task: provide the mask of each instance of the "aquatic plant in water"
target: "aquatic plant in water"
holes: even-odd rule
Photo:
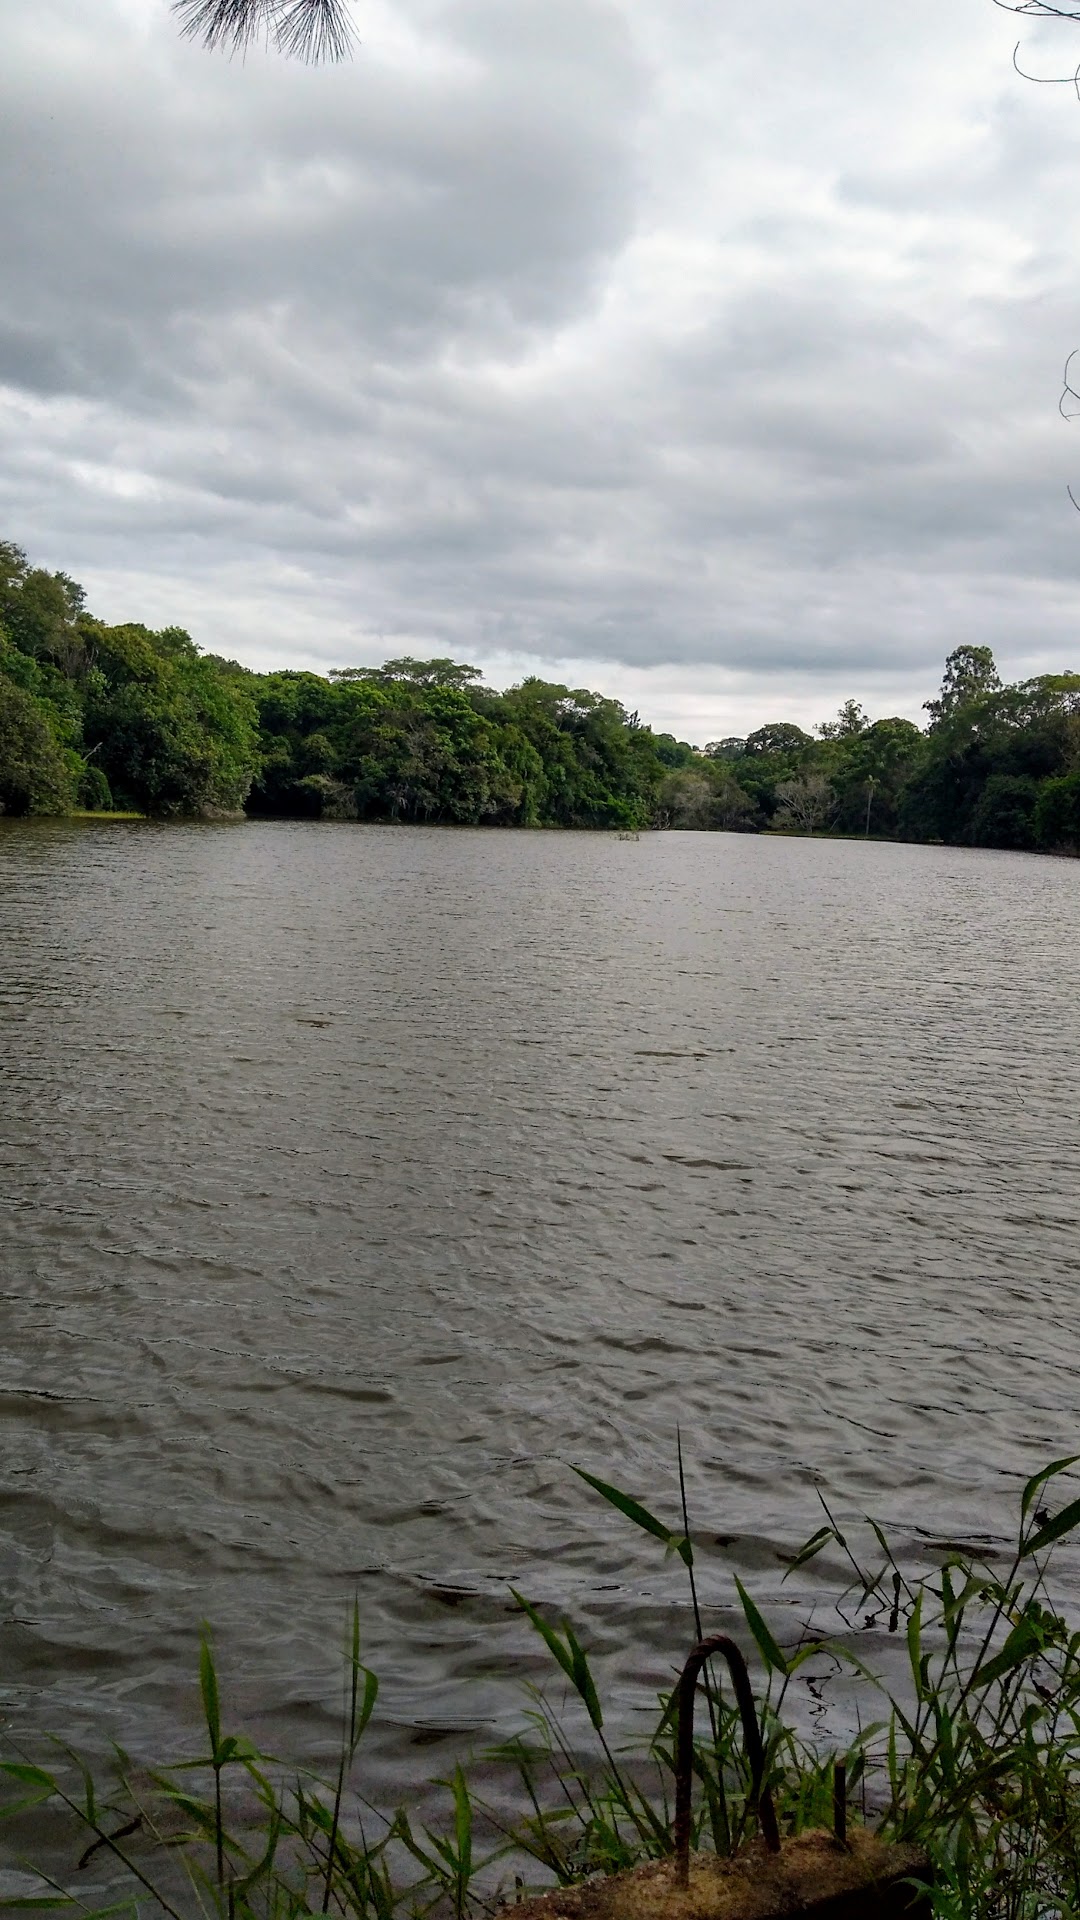
[[[225,1731],[213,1647],[206,1637],[199,1657],[205,1750],[192,1760],[136,1771],[120,1749],[104,1782],[60,1741],[46,1758],[9,1748],[0,1765],[8,1863],[24,1860],[30,1879],[0,1897],[8,1909],[284,1920],[328,1912],[364,1920],[479,1915],[534,1886],[564,1885],[672,1853],[675,1689],[660,1698],[656,1728],[644,1751],[614,1751],[586,1650],[569,1622],[556,1624],[520,1594],[522,1615],[543,1642],[584,1713],[595,1745],[591,1756],[576,1750],[562,1708],[535,1688],[522,1732],[485,1759],[512,1770],[519,1811],[508,1820],[470,1782],[461,1764],[441,1783],[447,1814],[440,1827],[421,1826],[407,1808],[379,1813],[355,1788],[358,1753],[377,1704],[378,1680],[362,1659],[358,1608],[352,1610],[346,1656],[340,1758],[329,1780],[265,1753],[244,1735]],[[756,1697],[768,1783],[782,1834],[832,1825],[835,1761],[840,1760],[852,1818],[872,1823],[884,1837],[920,1842],[934,1862],[933,1910],[945,1920],[1066,1920],[1080,1913],[1080,1639],[1048,1591],[1048,1566],[1055,1544],[1080,1524],[1080,1499],[1049,1515],[1042,1506],[1049,1483],[1080,1457],[1044,1467],[1023,1488],[1016,1542],[1004,1575],[976,1551],[948,1551],[930,1572],[905,1571],[880,1526],[865,1522],[865,1547],[824,1506],[825,1522],[790,1560],[789,1574],[829,1549],[848,1569],[836,1600],[841,1620],[850,1601],[893,1636],[905,1654],[900,1678],[887,1676],[861,1657],[857,1634],[810,1635],[783,1645],[742,1583],[735,1581],[744,1623],[765,1675]],[[730,1688],[713,1673],[693,1747],[692,1845],[727,1856],[742,1846],[753,1824],[753,1786]],[[795,1730],[791,1689],[827,1667],[851,1677],[859,1729],[838,1754]],[[701,1604],[680,1459],[681,1523],[672,1529],[634,1497],[578,1468],[590,1488],[685,1565],[694,1635],[702,1638]],[[70,1823],[70,1871],[47,1875],[25,1860],[42,1809]]]

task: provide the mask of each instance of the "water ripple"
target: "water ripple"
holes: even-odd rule
[[[876,1514],[916,1551],[955,1537],[999,1542],[1010,1523],[1017,1475],[1076,1448],[1080,1031],[1074,1018],[1080,863],[938,849],[688,835],[616,838],[250,823],[242,828],[0,823],[0,1590],[4,1699],[26,1723],[120,1735],[138,1751],[191,1726],[198,1622],[215,1621],[236,1704],[295,1750],[334,1740],[335,1658],[348,1596],[360,1592],[368,1656],[384,1676],[375,1772],[390,1793],[443,1741],[483,1740],[518,1723],[521,1681],[546,1671],[507,1596],[510,1582],[578,1617],[624,1729],[636,1729],[689,1633],[677,1571],[589,1495],[568,1469],[576,1461],[677,1513],[674,1434],[681,1424],[711,1619],[728,1619],[738,1571],[784,1623],[817,1594],[815,1571],[780,1588],[787,1555],[816,1524],[815,1485]]]

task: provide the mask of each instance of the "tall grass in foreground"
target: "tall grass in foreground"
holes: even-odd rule
[[[330,1779],[290,1767],[224,1726],[212,1647],[205,1639],[199,1664],[206,1747],[196,1759],[136,1772],[121,1750],[105,1783],[59,1742],[47,1765],[13,1749],[0,1764],[12,1866],[19,1860],[18,1837],[46,1807],[70,1823],[70,1865],[58,1878],[36,1871],[32,1891],[0,1896],[0,1906],[150,1916],[228,1916],[230,1920],[285,1920],[330,1913],[362,1920],[480,1915],[529,1886],[564,1884],[670,1853],[674,1750],[673,1695],[661,1697],[656,1730],[643,1751],[614,1751],[587,1655],[570,1623],[554,1624],[520,1594],[517,1602],[585,1711],[595,1744],[591,1755],[575,1751],[560,1712],[536,1689],[521,1734],[485,1758],[511,1770],[519,1809],[509,1822],[471,1787],[461,1766],[440,1784],[447,1812],[439,1828],[418,1825],[407,1809],[376,1812],[355,1785],[363,1736],[377,1705],[378,1681],[362,1661],[358,1610],[353,1608],[346,1656],[340,1760]],[[864,1542],[842,1532],[831,1514],[790,1563],[790,1573],[828,1548],[848,1567],[836,1604],[841,1620],[849,1603],[894,1636],[905,1657],[899,1680],[872,1669],[853,1645],[858,1633],[781,1644],[741,1582],[735,1581],[746,1628],[765,1673],[757,1698],[770,1785],[782,1833],[832,1825],[833,1761],[843,1758],[852,1810],[890,1836],[922,1842],[936,1865],[934,1908],[946,1920],[1080,1920],[1080,1641],[1049,1597],[1046,1569],[1055,1543],[1080,1523],[1080,1499],[1049,1515],[1039,1504],[1052,1480],[1078,1457],[1043,1468],[1023,1489],[1016,1543],[1004,1574],[973,1552],[949,1552],[931,1573],[904,1572],[879,1526],[865,1522]],[[707,1678],[708,1718],[695,1743],[695,1845],[729,1855],[750,1830],[750,1781],[733,1700],[715,1676]],[[849,1676],[859,1732],[840,1755],[810,1745],[790,1724],[797,1688],[830,1672]],[[628,1494],[578,1469],[590,1488],[684,1564],[690,1589],[685,1646],[703,1630],[685,1490],[679,1526],[671,1528]]]

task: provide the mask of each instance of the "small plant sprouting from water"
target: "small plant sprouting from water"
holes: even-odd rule
[[[283,1764],[225,1726],[212,1643],[204,1637],[198,1669],[207,1742],[197,1758],[139,1773],[118,1749],[107,1786],[59,1742],[48,1767],[19,1752],[0,1762],[10,1834],[48,1806],[72,1823],[71,1869],[58,1880],[38,1871],[32,1893],[0,1896],[0,1907],[130,1915],[276,1920],[331,1913],[359,1920],[470,1920],[528,1884],[565,1884],[672,1852],[673,1693],[661,1697],[656,1730],[644,1751],[614,1752],[586,1650],[569,1622],[556,1626],[521,1594],[521,1610],[583,1708],[597,1749],[591,1759],[575,1750],[560,1711],[536,1689],[524,1730],[493,1755],[517,1777],[519,1812],[509,1823],[472,1790],[462,1765],[440,1784],[448,1810],[440,1828],[419,1827],[406,1809],[380,1815],[356,1788],[363,1738],[377,1705],[378,1681],[362,1660],[358,1608],[352,1610],[346,1649],[340,1758],[329,1780]],[[789,1574],[822,1553],[836,1553],[845,1567],[834,1604],[841,1623],[856,1609],[905,1651],[901,1679],[886,1678],[858,1650],[858,1629],[781,1644],[741,1581],[735,1584],[746,1632],[765,1672],[757,1700],[770,1787],[783,1833],[831,1825],[834,1759],[843,1757],[851,1806],[889,1837],[919,1840],[935,1864],[934,1910],[945,1920],[1075,1920],[1080,1913],[1080,1641],[1047,1591],[1047,1561],[1056,1543],[1080,1524],[1080,1499],[1048,1515],[1038,1503],[1079,1456],[1043,1468],[1023,1489],[1017,1539],[1005,1575],[977,1553],[950,1551],[930,1573],[905,1571],[879,1526],[866,1522],[866,1553],[825,1506],[825,1522],[790,1561]],[[707,1678],[708,1719],[695,1740],[694,1844],[726,1855],[739,1850],[752,1826],[751,1785],[734,1703],[716,1677]],[[861,1730],[841,1757],[795,1733],[788,1714],[792,1685],[818,1683],[829,1672],[847,1674],[855,1690]],[[635,1498],[578,1468],[588,1487],[685,1565],[689,1588],[687,1633],[702,1638],[703,1619],[680,1454],[680,1524],[671,1529]],[[105,1871],[109,1894],[96,1908],[80,1887],[88,1867]]]

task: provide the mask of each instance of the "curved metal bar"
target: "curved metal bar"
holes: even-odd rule
[[[677,1687],[676,1794],[674,1830],[677,1886],[688,1886],[693,1758],[693,1723],[696,1685],[702,1667],[713,1654],[723,1654],[730,1672],[740,1714],[751,1775],[751,1800],[768,1850],[779,1853],[781,1844],[771,1795],[764,1782],[765,1755],[746,1663],[736,1643],[725,1635],[715,1635],[695,1645],[686,1662]]]

